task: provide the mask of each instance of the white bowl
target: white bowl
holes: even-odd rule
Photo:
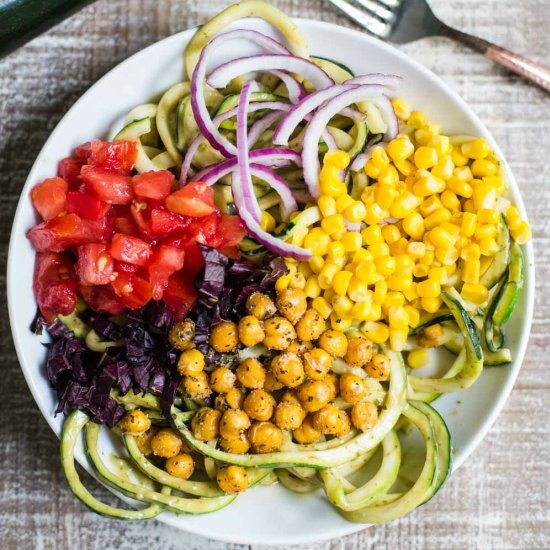
[[[109,138],[108,130],[133,107],[150,99],[181,79],[183,74],[183,51],[194,30],[188,30],[163,40],[134,55],[109,72],[79,99],[57,126],[40,153],[27,179],[14,220],[8,257],[8,296],[10,320],[17,353],[26,380],[43,415],[58,437],[64,419],[52,416],[57,402],[44,373],[45,349],[28,328],[37,310],[32,290],[34,252],[25,236],[26,232],[36,221],[29,195],[30,188],[43,179],[55,175],[57,162],[77,145],[96,137]],[[297,495],[277,486],[257,488],[239,497],[235,503],[214,514],[199,516],[179,516],[166,512],[159,516],[159,520],[181,529],[208,537],[236,543],[285,545],[318,541],[350,534],[366,527],[347,522],[331,507],[322,492],[307,496]],[[425,111],[430,119],[439,123],[447,134],[478,135],[486,138],[502,160],[500,151],[489,132],[463,100],[432,73],[394,48],[359,32],[322,22],[302,19],[298,22],[308,40],[313,54],[342,61],[357,73],[386,72],[402,75],[403,81],[399,94],[409,100],[415,108]],[[524,355],[531,325],[534,297],[533,249],[530,243],[525,248],[527,259],[527,279],[521,302],[506,331],[515,362],[505,367],[487,368],[473,387],[466,391],[445,396],[435,402],[436,408],[443,414],[452,435],[454,450],[454,468],[459,467],[479,443],[499,414],[518,374]],[[504,161],[512,195],[523,217],[525,212],[517,185],[508,167]],[[272,32],[266,23],[248,19],[238,25]],[[244,43],[241,48],[232,48],[224,57],[252,52]],[[80,463],[90,471],[81,449],[76,453]]]

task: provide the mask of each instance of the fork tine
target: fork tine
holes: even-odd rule
[[[333,5],[366,30],[372,34],[381,38],[386,38],[391,30],[391,25],[371,15],[351,4],[345,0],[329,0]]]
[[[395,17],[393,12],[389,9],[381,4],[372,0],[355,0],[358,4],[362,6],[366,11],[380,19],[384,21],[391,21]]]
[[[378,2],[391,9],[397,8],[402,2],[404,0],[377,0]]]

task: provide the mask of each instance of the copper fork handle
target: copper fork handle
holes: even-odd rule
[[[541,65],[481,38],[473,36],[445,25],[442,30],[441,34],[448,37],[453,38],[480,52],[489,59],[503,66],[509,70],[529,80],[550,93],[550,68]]]

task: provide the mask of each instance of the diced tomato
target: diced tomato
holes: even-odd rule
[[[154,288],[153,297],[158,300],[162,298],[162,293],[168,282],[169,277],[177,271],[181,270],[184,264],[185,256],[184,250],[170,246],[162,245],[154,252],[148,269],[149,280]]]
[[[60,160],[58,164],[58,176],[64,179],[73,188],[78,187],[81,183],[80,173],[83,163],[78,159],[71,157],[67,157]]]
[[[68,189],[68,185],[66,181],[58,176],[53,178],[49,178],[34,187],[31,191],[31,198],[35,208],[44,220],[49,220],[56,217],[65,210],[66,201],[66,197]]]
[[[190,224],[191,220],[189,217],[185,217],[161,207],[162,208],[156,208],[151,211],[151,230],[157,235],[166,235],[179,230],[185,230]]]
[[[77,246],[77,252],[78,258],[75,267],[75,271],[80,283],[87,286],[100,285],[104,285],[110,283],[114,268],[114,262],[108,250],[108,245],[104,243],[90,243]]]
[[[236,260],[242,259],[241,258],[241,254],[239,249],[237,246],[227,247],[217,249],[223,254],[229,258]]]
[[[118,233],[113,236],[111,247],[111,254],[113,258],[120,261],[142,266],[148,265],[152,255],[152,247],[143,240],[133,236]]]
[[[201,182],[193,182],[188,184],[184,187],[168,196],[165,201],[166,207],[174,212],[184,215],[196,217],[204,217],[217,211],[213,201],[214,192],[212,188]]]
[[[153,233],[150,222],[147,218],[146,213],[148,209],[147,203],[143,201],[138,201],[134,200],[131,205],[130,210],[131,214],[133,218],[142,235],[149,240],[153,238]]]
[[[107,215],[97,220],[89,220],[83,219],[82,221],[85,225],[88,236],[85,242],[110,242],[115,232],[111,218]]]
[[[118,272],[118,274],[111,284],[115,293],[123,302],[129,308],[134,309],[145,305],[152,297],[153,287],[148,281],[130,273],[122,272]]]
[[[132,180],[135,194],[140,198],[156,200],[164,200],[170,193],[175,177],[169,170],[159,170],[157,171],[151,171],[133,176]]]
[[[121,271],[129,273],[137,274],[141,269],[140,266],[123,262],[115,261],[115,271],[117,272]]]
[[[69,191],[67,194],[66,210],[70,213],[74,213],[83,218],[97,221],[105,216],[111,207],[109,204],[104,202],[93,196],[81,192]]]
[[[91,233],[91,227],[83,220],[75,214],[69,214],[57,217],[48,221],[35,226],[27,232],[27,236],[37,251],[42,252],[61,252],[74,245],[99,239],[95,239]]]
[[[222,247],[234,247],[240,243],[247,233],[243,223],[238,216],[231,216],[223,215],[219,224],[218,231],[222,240]]]
[[[79,292],[85,301],[94,311],[106,313],[113,315],[118,315],[122,313],[127,309],[123,302],[117,297],[111,285],[93,286],[85,286],[81,285],[79,288]]]
[[[77,301],[76,288],[76,283],[73,276],[73,267],[70,258],[62,254],[50,253],[37,253],[35,261],[35,268],[33,282],[33,288],[41,313],[51,322],[57,314],[67,315],[75,309]]]
[[[163,294],[163,299],[168,307],[174,314],[176,320],[180,320],[184,318],[187,313],[196,301],[198,297],[197,291],[194,286],[194,280],[181,271],[174,274],[169,278],[167,286]]]
[[[116,232],[120,233],[137,235],[139,232],[139,228],[136,223],[128,206],[124,205],[114,205],[109,212],[108,216],[111,220],[112,225]]]
[[[82,167],[81,176],[87,190],[103,201],[114,204],[129,204],[133,198],[133,190],[130,177],[103,168],[86,165]]]
[[[216,248],[222,243],[222,238],[219,227],[220,217],[219,212],[215,212],[210,215],[197,219],[192,219],[187,232],[199,242],[203,243]]]
[[[82,162],[82,163],[87,164],[92,151],[91,150],[91,142],[86,142],[76,147],[73,151],[73,156]]]
[[[106,142],[96,139],[91,142],[91,153],[87,162],[91,165],[126,174],[130,173],[137,158],[138,151],[136,141],[122,140],[114,142]]]

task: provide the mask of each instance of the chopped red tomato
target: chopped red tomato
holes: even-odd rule
[[[115,293],[111,285],[91,286],[85,286],[81,285],[79,288],[79,293],[88,305],[96,312],[108,313],[112,315],[118,315],[126,311],[127,307]]]
[[[86,142],[76,147],[73,151],[73,157],[81,161],[82,163],[87,164],[92,151],[91,150],[91,142]]]
[[[238,216],[231,216],[223,215],[219,225],[218,231],[222,239],[222,247],[234,247],[240,243],[247,233],[243,223]]]
[[[179,230],[185,230],[190,225],[191,219],[165,209],[164,206],[160,208],[156,208],[151,211],[151,230],[157,235],[166,235]]]
[[[191,278],[182,272],[177,272],[169,278],[167,286],[163,294],[163,299],[168,307],[173,313],[177,321],[183,319],[196,301],[198,297],[197,291],[194,286],[194,278]]]
[[[212,188],[201,182],[193,182],[188,184],[184,187],[168,196],[165,201],[166,207],[174,212],[184,215],[196,217],[204,217],[217,211],[213,201],[214,192]]]
[[[49,253],[37,253],[35,261],[35,268],[33,282],[33,288],[40,310],[46,319],[51,322],[57,314],[67,315],[75,309],[77,301],[76,284],[73,275],[72,263],[68,255]]]
[[[119,271],[117,275],[111,284],[115,293],[123,302],[129,308],[134,309],[143,306],[152,298],[153,290],[152,285],[144,279],[133,274]]]
[[[152,255],[152,247],[147,243],[141,239],[128,235],[118,233],[113,236],[111,247],[111,254],[113,258],[120,261],[141,266],[147,266]]]
[[[153,232],[150,223],[146,214],[148,209],[148,204],[143,201],[138,201],[134,200],[131,205],[130,210],[132,216],[139,230],[143,236],[149,240],[153,239]]]
[[[71,157],[66,157],[68,158],[61,159],[58,164],[58,176],[62,178],[67,181],[70,186],[74,188],[78,187],[81,183],[80,173],[83,163],[79,160],[75,158]]]
[[[170,276],[177,271],[181,270],[184,264],[185,256],[184,250],[174,247],[165,245],[161,245],[154,253],[148,268],[149,280],[154,288],[153,297],[158,300],[162,299],[162,294]]]
[[[134,195],[130,177],[103,168],[86,165],[82,167],[81,176],[87,190],[103,201],[114,204],[129,204],[132,200]]]
[[[159,200],[164,200],[170,193],[175,177],[169,170],[160,170],[158,171],[151,171],[133,176],[132,181],[135,194],[137,196],[144,199]]]
[[[207,216],[197,219],[192,219],[192,220],[187,231],[189,235],[194,236],[197,241],[217,248],[222,242],[222,238],[219,227],[220,217],[219,213],[217,211]]]
[[[27,235],[36,250],[40,252],[61,252],[74,245],[94,240],[90,232],[90,227],[80,217],[75,214],[68,214],[64,216],[60,216],[35,226],[28,231]]]
[[[75,271],[80,283],[87,286],[102,285],[110,283],[114,268],[114,262],[108,250],[108,244],[104,243],[90,243],[77,246],[77,252],[78,258],[75,267]]]
[[[88,158],[87,163],[91,165],[126,174],[130,173],[137,158],[138,151],[136,141],[122,140],[114,142],[105,142],[96,139],[91,142],[91,153]]]
[[[65,210],[66,201],[66,197],[68,189],[68,185],[66,181],[58,176],[53,178],[49,178],[34,187],[31,191],[31,198],[35,208],[44,220],[49,220],[56,217]]]
[[[109,204],[102,201],[97,198],[82,192],[70,191],[67,194],[66,210],[70,213],[74,213],[83,218],[96,221],[99,220],[105,216],[111,207]]]

